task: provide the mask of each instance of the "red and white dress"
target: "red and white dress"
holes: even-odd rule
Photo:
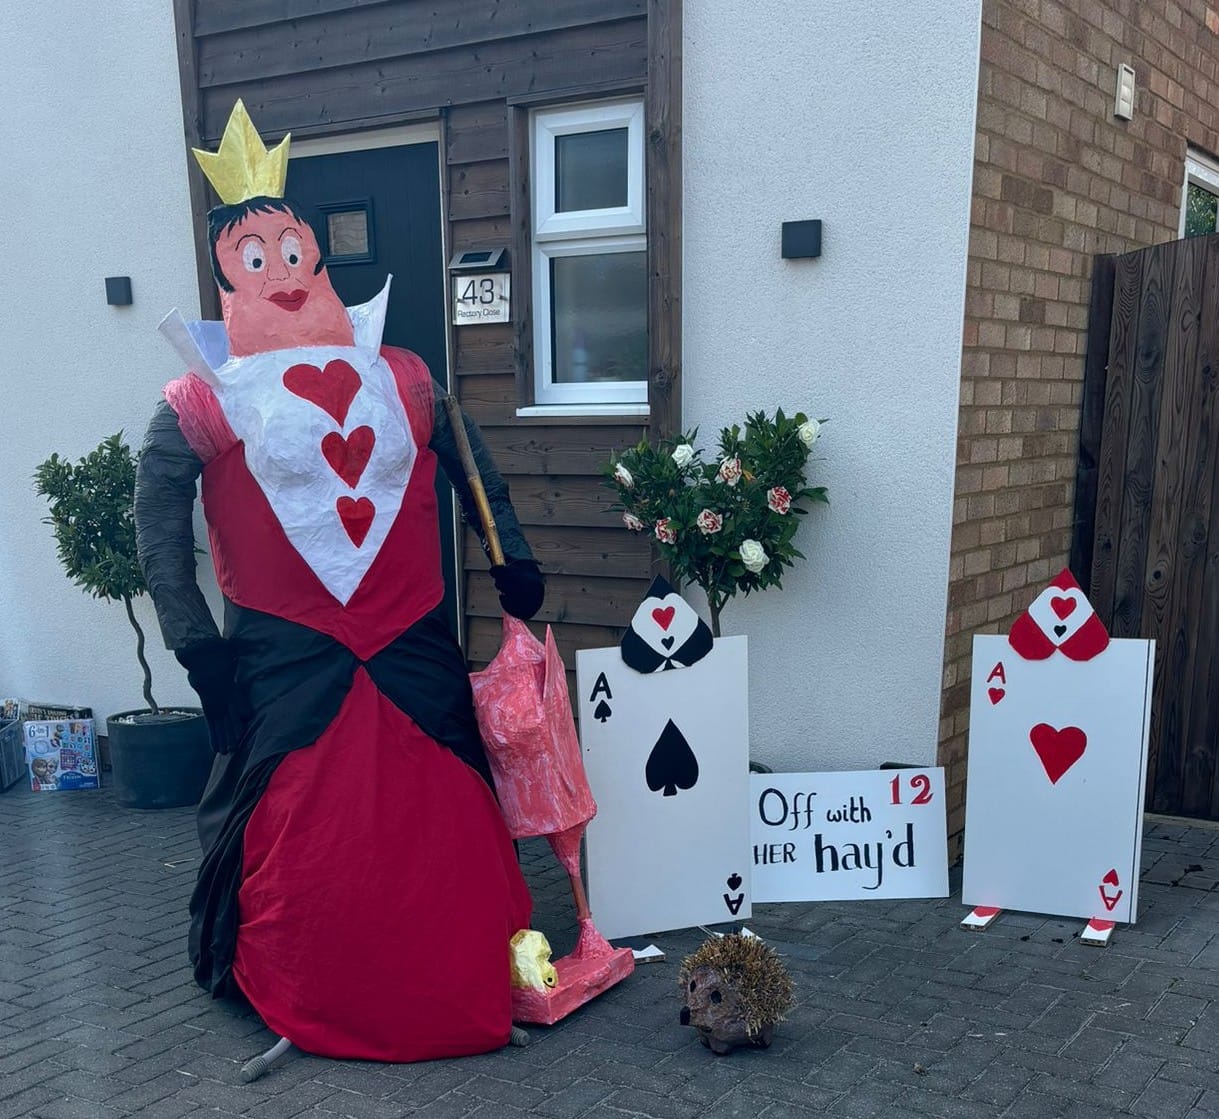
[[[239,750],[218,760],[199,814],[205,857],[192,905],[191,950],[199,982],[218,995],[239,988],[270,1028],[309,1052],[336,1057],[407,1061],[484,1052],[506,1044],[510,1030],[509,938],[530,923],[530,900],[488,778],[472,714],[465,665],[437,610],[443,597],[434,477],[432,381],[422,361],[406,351],[379,348],[385,294],[352,313],[356,346],[303,348],[207,363],[196,352],[191,373],[166,387],[172,418],[201,469],[203,503],[217,579],[226,601],[225,636],[237,653],[239,682],[253,716]],[[183,452],[150,429],[140,471],[175,473],[180,499]],[[153,571],[148,582],[169,639],[181,586]]]

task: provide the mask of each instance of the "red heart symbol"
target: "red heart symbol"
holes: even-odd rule
[[[324,437],[321,445],[323,454],[329,464],[350,488],[355,488],[370,458],[375,442],[375,434],[372,428],[365,425],[354,429],[345,439],[339,432],[331,432]]]
[[[1078,602],[1074,598],[1066,597],[1052,597],[1050,603],[1053,610],[1059,619],[1065,619],[1073,612]]]
[[[344,528],[357,548],[362,546],[374,519],[375,507],[367,497],[362,497],[357,500],[345,496],[338,499],[336,507]]]
[[[1102,879],[1104,883],[1115,887],[1119,885],[1119,877],[1115,868],[1109,871]]]
[[[988,689],[988,696],[992,705],[996,704],[1005,696],[1005,689],[991,687],[993,688]]]
[[[657,608],[652,611],[652,616],[654,620],[663,630],[667,631],[675,615],[675,607],[671,606],[666,608]]]
[[[344,423],[351,403],[361,386],[359,374],[346,361],[337,358],[327,363],[324,370],[310,364],[298,364],[291,367],[283,374],[283,384],[289,391],[321,408],[334,418],[340,425]]]
[[[1059,730],[1048,724],[1042,723],[1033,727],[1029,733],[1030,740],[1052,784],[1056,783],[1084,754],[1087,742],[1086,734],[1078,727],[1069,726]]]

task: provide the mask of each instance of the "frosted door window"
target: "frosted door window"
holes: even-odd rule
[[[647,355],[647,292],[645,251],[555,257],[551,259],[551,314],[554,381],[559,384],[598,382],[633,382],[645,380]]]

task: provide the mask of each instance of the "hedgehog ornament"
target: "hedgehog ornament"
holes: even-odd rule
[[[781,1022],[793,1004],[793,984],[777,954],[758,937],[736,934],[709,938],[698,950],[683,961],[679,977],[684,1003],[680,1016],[681,1023],[696,1028],[702,1042],[717,1055],[724,1055],[739,1045],[770,1046],[776,1023]]]

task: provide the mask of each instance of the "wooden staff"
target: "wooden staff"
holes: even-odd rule
[[[502,566],[505,562],[496,525],[490,508],[485,489],[471,450],[459,404],[453,394],[446,394],[444,400],[461,462],[478,511],[492,566]]]

